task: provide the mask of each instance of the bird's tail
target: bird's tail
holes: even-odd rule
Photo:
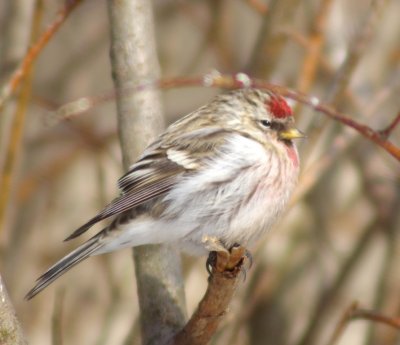
[[[69,254],[64,257],[51,267],[42,275],[38,278],[35,286],[29,291],[25,297],[25,299],[29,300],[39,293],[46,287],[59,277],[65,273],[70,269],[77,264],[90,256],[96,252],[100,248],[105,244],[101,241],[102,235],[102,231],[76,249]]]

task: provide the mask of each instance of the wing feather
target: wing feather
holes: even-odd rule
[[[216,147],[220,146],[223,142],[223,135],[227,131],[221,128],[214,127],[210,128],[203,128],[179,135],[168,133],[168,132],[157,141],[150,145],[138,161],[132,165],[128,172],[119,179],[118,185],[121,190],[122,194],[108,205],[98,214],[76,230],[71,235],[64,240],[67,241],[77,237],[87,231],[90,227],[99,222],[112,216],[118,215],[166,193],[172,189],[179,181],[182,177],[193,173],[195,166],[198,171],[204,164],[204,160],[215,152]],[[171,156],[167,154],[170,148],[176,153]],[[190,160],[188,165],[188,156]]]
[[[97,215],[73,232],[70,236],[64,240],[67,241],[77,237],[86,231],[92,226],[100,221],[128,210],[146,202],[169,191],[176,183],[178,176],[184,173],[186,171],[174,163],[175,169],[170,169],[168,173],[154,169],[146,174],[146,178],[142,178],[138,186],[132,187],[126,192],[125,192],[115,199],[108,205]]]

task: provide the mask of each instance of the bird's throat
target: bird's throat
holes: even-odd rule
[[[299,159],[297,151],[294,145],[290,142],[291,143],[287,143],[285,146],[288,153],[288,155],[294,166],[297,167],[299,166]]]

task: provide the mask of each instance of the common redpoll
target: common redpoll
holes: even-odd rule
[[[216,97],[213,101],[174,123],[149,146],[138,160],[118,182],[122,193],[97,215],[79,228],[65,240],[70,240],[82,234],[99,221],[113,216],[112,222],[93,237],[58,262],[39,278],[34,288],[26,296],[29,300],[69,269],[90,256],[145,244],[174,243],[181,249],[193,255],[206,254],[211,250],[206,238],[215,238],[225,249],[237,244],[249,246],[273,225],[283,210],[297,182],[299,167],[298,152],[291,139],[305,136],[295,128],[291,109],[283,98],[274,93],[248,88],[231,91]]]

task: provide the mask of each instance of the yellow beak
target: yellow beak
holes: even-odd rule
[[[280,131],[278,135],[280,139],[285,140],[289,140],[299,138],[305,138],[306,136],[305,134],[296,128],[292,127],[294,128],[290,128]]]

